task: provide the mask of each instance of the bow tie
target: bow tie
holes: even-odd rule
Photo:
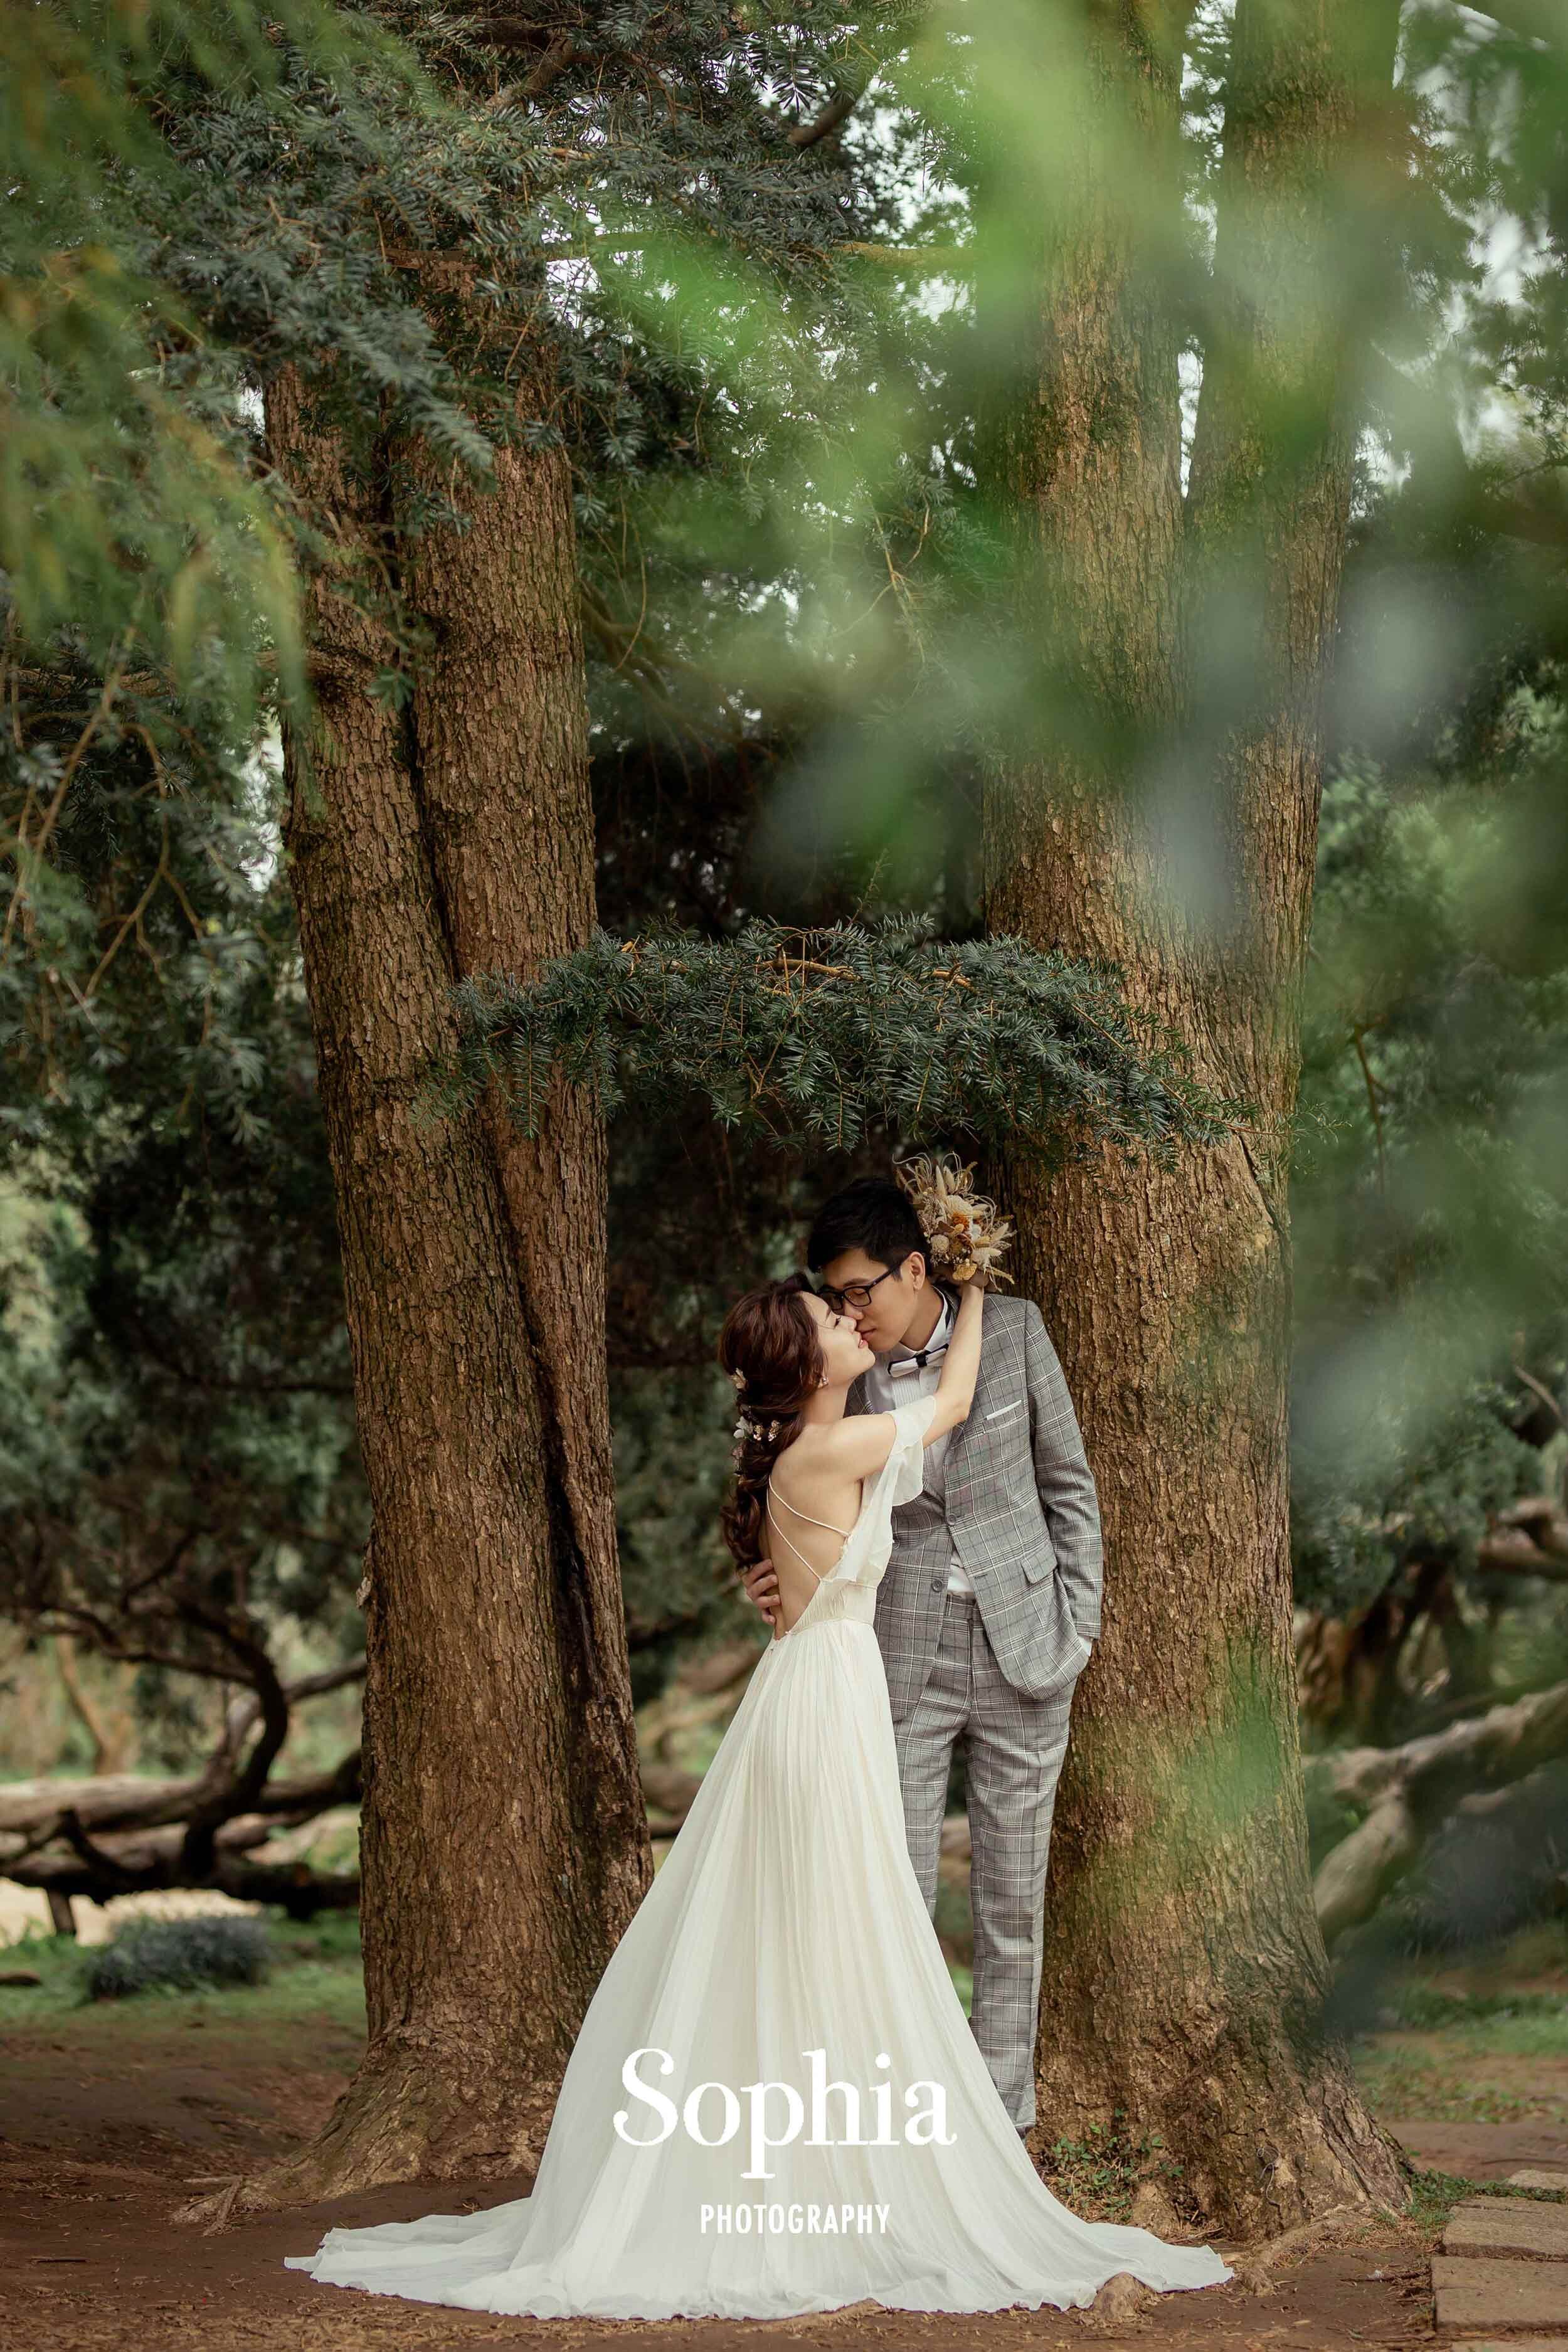
[[[905,1357],[890,1360],[888,1369],[890,1376],[911,1375],[930,1363],[939,1363],[948,1350],[946,1341],[940,1345],[912,1353]]]

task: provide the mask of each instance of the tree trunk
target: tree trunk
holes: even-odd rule
[[[65,1633],[55,1633],[53,1646],[60,1681],[68,1702],[88,1734],[91,1747],[90,1771],[94,1778],[123,1771],[133,1739],[133,1718],[124,1714],[112,1723],[82,1679],[74,1637]]]
[[[365,690],[383,656],[374,628],[327,577],[312,594],[320,716],[310,748],[289,744],[287,831],[338,1204],[360,1433],[374,1513],[363,1585],[367,1638],[362,1877],[369,2046],[320,2144],[247,2189],[246,2203],[331,2197],[375,2181],[531,2167],[583,2011],[652,1871],[639,1788],[615,1543],[604,1352],[604,1135],[591,1098],[563,1090],[542,1143],[519,1141],[495,1102],[436,1118],[416,1100],[427,1065],[453,1044],[452,982],[479,969],[524,970],[582,941],[593,919],[592,829],[569,478],[562,452],[500,451],[494,489],[464,497],[469,529],[403,538],[287,380],[268,399],[274,461],[311,509],[335,517],[347,573],[373,539],[433,637],[410,708],[400,715]],[[421,466],[400,451],[385,478]]]
[[[1292,448],[1293,496],[1278,495],[1268,528],[1293,534],[1267,572],[1262,629],[1277,655],[1289,644],[1295,696],[1228,721],[1182,769],[1174,723],[1185,702],[1180,619],[1187,559],[1177,436],[1177,338],[1148,258],[1149,221],[1180,200],[1156,175],[1175,140],[1175,64],[1124,32],[1102,34],[1108,103],[1147,111],[1151,170],[1138,181],[1107,172],[1088,125],[1074,233],[1050,237],[1037,395],[1000,440],[1001,493],[1013,499],[1066,703],[1044,751],[996,762],[985,805],[988,927],[1123,966],[1130,996],[1190,1040],[1199,1076],[1259,1105],[1251,1130],[1166,1169],[1099,1162],[1055,1177],[1019,1154],[995,1172],[1021,1229],[1020,1282],[1039,1299],[1073,1388],[1100,1494],[1107,1558],[1103,1637],[1079,1689],[1053,1837],[1037,2073],[1046,2134],[1081,2139],[1091,2126],[1160,2137],[1208,2226],[1246,2239],[1283,2231],[1349,2199],[1401,2200],[1397,2155],[1373,2121],[1321,2021],[1329,1971],[1311,1903],[1295,1706],[1287,1485],[1289,1300],[1283,1140],[1298,1069],[1295,1000],[1311,891],[1318,783],[1310,700],[1331,625],[1344,530],[1342,444],[1337,433]],[[1318,8],[1239,0],[1218,251],[1223,274],[1237,237],[1258,237],[1258,187],[1276,171],[1309,191],[1294,218],[1300,261],[1310,257],[1316,188],[1338,135],[1333,75],[1297,72]],[[1225,385],[1224,361],[1206,383],[1209,480],[1261,514],[1235,448],[1266,404],[1248,373]],[[1194,905],[1170,843],[1229,886],[1218,907]],[[1121,209],[1127,184],[1149,215]]]
[[[472,501],[459,562],[438,535],[414,541],[405,579],[416,609],[435,631],[438,656],[422,675],[413,709],[425,820],[456,973],[524,972],[585,942],[595,920],[587,708],[570,467],[566,453],[500,450],[495,495]],[[563,1934],[555,1962],[558,1998],[570,2022],[563,2062],[613,1947],[651,1881],[616,1548],[605,1323],[607,1163],[604,1122],[592,1092],[556,1081],[536,1138],[521,1138],[498,1098],[485,1107],[517,1262],[516,1290],[539,1390],[541,1441],[547,1455],[542,1633],[551,1645],[565,1712],[549,1726],[536,1724],[524,1763]],[[551,388],[537,366],[519,394],[521,413],[545,413]],[[614,1924],[608,1946],[576,1934],[578,1916]]]

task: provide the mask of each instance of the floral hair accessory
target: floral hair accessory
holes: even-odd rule
[[[969,1191],[973,1164],[961,1165],[953,1154],[920,1156],[896,1165],[895,1177],[910,1200],[929,1247],[933,1272],[962,1282],[983,1271],[993,1282],[1012,1280],[997,1262],[1014,1236],[1014,1227],[991,1199]]]
[[[768,1420],[764,1425],[761,1419],[742,1410],[734,1425],[732,1433],[735,1440],[731,1459],[737,1470],[741,1465],[745,1440],[749,1437],[771,1444],[775,1439],[783,1424],[777,1418]]]

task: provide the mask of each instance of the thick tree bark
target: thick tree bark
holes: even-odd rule
[[[400,715],[365,691],[383,655],[374,628],[328,577],[313,594],[320,719],[310,746],[289,745],[287,830],[338,1203],[360,1432],[374,1516],[363,1584],[368,1655],[362,1871],[369,2047],[319,2146],[246,2188],[245,2203],[329,2197],[381,2179],[526,2168],[535,2161],[577,2025],[616,1941],[650,1880],[615,1548],[604,1342],[604,1142],[592,1100],[563,1092],[540,1144],[519,1141],[495,1102],[435,1118],[417,1100],[427,1066],[454,1042],[451,983],[477,969],[524,970],[582,941],[593,919],[592,831],[569,480],[562,452],[501,451],[493,490],[463,495],[470,528],[409,539],[316,428],[296,383],[285,380],[268,397],[274,461],[311,509],[336,518],[347,573],[374,538],[433,637],[410,709]],[[419,477],[419,458],[390,451],[387,481]]]
[[[1177,430],[1177,337],[1147,266],[1148,218],[1123,207],[1125,185],[1154,214],[1177,204],[1178,189],[1108,176],[1088,125],[1075,232],[1051,238],[1036,400],[1000,439],[998,463],[1039,583],[1038,625],[1069,688],[1045,751],[998,762],[985,804],[988,926],[1124,967],[1131,996],[1190,1040],[1201,1078],[1259,1105],[1250,1129],[1169,1170],[1097,1163],[1055,1178],[1020,1154],[995,1173],[1021,1228],[1021,1283],[1040,1300],[1077,1401],[1100,1495],[1108,1554],[1103,1636],[1080,1687],[1055,1819],[1038,2052],[1039,2105],[1049,2135],[1081,2138],[1090,2125],[1159,2135],[1209,2226],[1247,2239],[1286,2230],[1350,2199],[1400,2199],[1398,2162],[1321,2026],[1329,1971],[1311,1903],[1295,1710],[1288,1526],[1286,1381],[1290,1326],[1283,1139],[1297,1077],[1296,990],[1310,900],[1317,787],[1312,698],[1331,621],[1344,528],[1343,443],[1337,429],[1293,450],[1289,495],[1278,483],[1278,438],[1259,443],[1280,545],[1266,574],[1261,626],[1274,659],[1268,693],[1183,767],[1182,606],[1187,559]],[[1296,71],[1325,12],[1299,1],[1239,0],[1219,251],[1259,234],[1259,187],[1278,170],[1315,187],[1344,127],[1330,44],[1321,76]],[[1173,53],[1147,46],[1148,11],[1100,16],[1108,104],[1147,110],[1152,163],[1173,150],[1178,97]],[[1251,374],[1237,375],[1223,425],[1207,421],[1209,478],[1258,517],[1240,446],[1260,406]],[[1194,869],[1226,883],[1217,906],[1184,895]],[[1292,229],[1307,259],[1316,225],[1308,201]]]
[[[587,708],[570,467],[564,452],[500,451],[496,494],[471,501],[469,527],[457,548],[436,534],[413,541],[405,579],[413,604],[435,631],[437,656],[422,674],[413,709],[422,804],[456,973],[523,972],[584,942],[595,920]],[[521,1139],[498,1099],[485,1106],[517,1262],[517,1294],[539,1387],[549,1524],[538,1637],[561,1674],[563,1718],[536,1728],[525,1770],[548,1863],[542,1887],[568,1927],[556,1956],[558,1999],[571,2024],[564,2058],[608,1953],[569,1924],[577,1916],[613,1924],[612,1946],[644,1894],[652,1874],[632,1717],[627,1644],[616,1550],[605,1328],[607,1169],[604,1123],[591,1091],[557,1083],[535,1139]],[[550,390],[537,373],[519,397],[542,413]]]

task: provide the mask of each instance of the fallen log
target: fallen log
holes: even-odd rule
[[[675,1743],[679,1738],[729,1715],[738,1704],[763,1652],[754,1642],[730,1643],[686,1664],[659,1694],[637,1712],[637,1726],[639,1746],[653,1765],[661,1768],[676,1766]]]
[[[641,1782],[651,1833],[657,1836],[673,1836],[682,1824],[701,1785],[700,1776],[672,1766],[651,1762],[642,1765]]]
[[[183,1821],[212,1788],[211,1777],[205,1774],[159,1779],[128,1774],[70,1780],[58,1778],[13,1782],[0,1788],[0,1874],[5,1874],[7,1838],[33,1839],[49,1833],[66,1812],[74,1812],[87,1829],[96,1832],[148,1828]],[[258,1812],[296,1815],[302,1818],[357,1796],[358,1754],[343,1759],[331,1771],[295,1780],[268,1781],[252,1808]]]
[[[205,1857],[194,1867],[188,1825],[214,1793],[212,1774],[177,1780],[114,1776],[104,1781],[37,1781],[12,1785],[0,1795],[0,1876],[46,1894],[58,1931],[68,1932],[68,1901],[79,1895],[101,1904],[126,1893],[215,1888],[242,1899],[278,1903],[296,1917],[357,1903],[357,1877],[315,1872],[290,1858],[247,1858],[283,1832],[302,1827],[334,1807],[358,1801],[361,1761],[355,1749],[328,1773],[265,1784],[250,1805],[215,1824]]]
[[[1359,1824],[1329,1853],[1315,1875],[1314,1902],[1328,1943],[1367,1918],[1420,1857],[1434,1833],[1464,1800],[1516,1783],[1542,1765],[1568,1754],[1568,1685],[1566,1682],[1388,1750],[1362,1748],[1310,1759],[1307,1779],[1315,1794],[1329,1794],[1364,1813]]]
[[[112,1836],[79,1851],[66,1830],[62,1846],[1,1867],[0,1873],[16,1884],[45,1892],[58,1920],[57,1908],[79,1895],[102,1904],[123,1893],[200,1889],[222,1892],[237,1900],[274,1905],[294,1917],[309,1917],[319,1910],[358,1907],[358,1874],[318,1872],[302,1860],[267,1860],[263,1850],[283,1826],[275,1816],[237,1816],[217,1829],[213,1867],[198,1881],[181,1866],[184,1841],[183,1824],[170,1824],[128,1836]]]
[[[1477,1549],[1477,1565],[1486,1572],[1568,1581],[1568,1513],[1553,1496],[1535,1496],[1522,1499],[1499,1513]]]
[[[641,1783],[651,1835],[660,1839],[673,1836],[683,1824],[701,1783],[701,1776],[684,1769],[679,1761],[678,1744],[683,1738],[729,1716],[737,1707],[763,1652],[752,1639],[727,1643],[686,1662],[661,1692],[638,1711],[636,1721],[641,1762]]]

